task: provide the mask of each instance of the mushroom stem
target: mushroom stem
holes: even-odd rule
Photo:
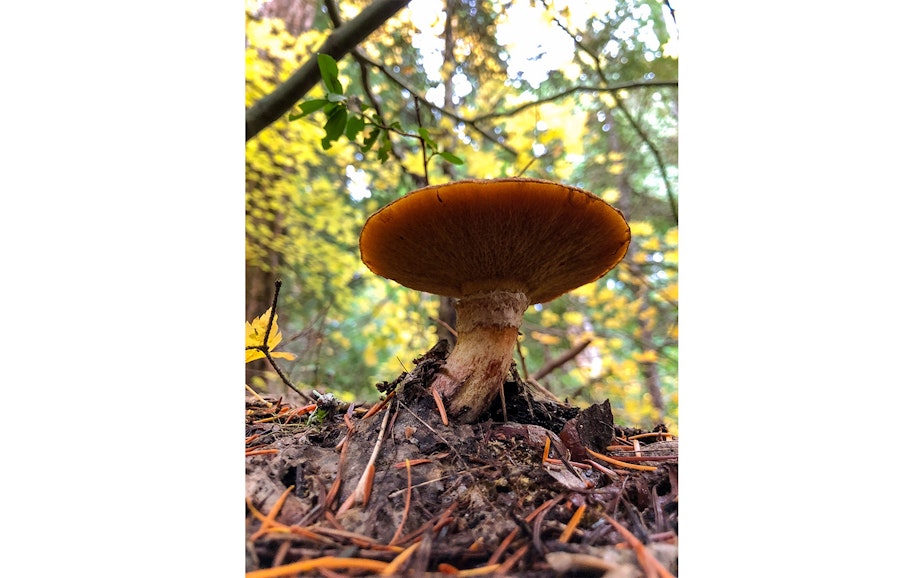
[[[444,366],[433,381],[432,386],[447,403],[447,412],[463,424],[473,422],[484,412],[499,393],[511,364],[519,327],[529,303],[528,297],[522,292],[500,290],[470,295],[460,298],[456,305],[458,340]]]

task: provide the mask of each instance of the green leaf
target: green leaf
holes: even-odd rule
[[[347,124],[347,112],[345,106],[339,106],[330,113],[328,120],[324,127],[326,134],[322,141],[322,147],[326,150],[330,148],[331,144],[337,140],[342,136]]]
[[[348,139],[355,142],[357,135],[364,130],[366,124],[362,116],[350,116],[347,121],[345,131],[345,133]]]
[[[369,152],[377,139],[378,139],[381,131],[382,130],[375,126],[365,138],[363,142],[363,146],[361,148],[361,152],[365,153]]]
[[[302,102],[298,106],[301,112],[290,114],[288,118],[290,121],[297,120],[322,108],[326,105],[328,101],[323,99],[313,99]]]
[[[440,156],[452,164],[456,165],[460,165],[464,164],[464,160],[461,158],[451,153],[443,151],[436,153],[439,157]]]
[[[387,160],[392,149],[392,145],[390,141],[387,136],[387,132],[383,132],[381,138],[381,144],[377,152],[377,156],[379,161],[383,163]]]
[[[318,64],[321,74],[323,83],[328,92],[336,94],[343,94],[343,89],[341,84],[338,79],[338,69],[336,61],[330,56],[326,54],[318,54]]]
[[[432,139],[429,135],[429,131],[422,127],[418,129],[418,133],[427,147],[428,148],[435,151],[439,148],[436,143]]]

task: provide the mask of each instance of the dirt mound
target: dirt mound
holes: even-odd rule
[[[511,372],[504,388],[504,402],[495,402],[483,421],[469,425],[445,425],[427,385],[443,355],[437,349],[417,360],[414,370],[382,388],[388,395],[370,409],[347,406],[326,395],[300,409],[275,400],[247,402],[246,527],[248,577],[392,574],[406,576],[436,574],[531,576],[668,576],[677,574],[678,444],[661,426],[649,432],[614,425],[608,401],[583,409],[553,401]]]

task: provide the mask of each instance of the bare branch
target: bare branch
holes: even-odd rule
[[[507,152],[516,158],[517,152],[508,145],[498,140],[496,136],[492,134],[478,125],[476,120],[468,119],[444,107],[439,106],[429,101],[421,94],[408,85],[389,71],[387,67],[383,65],[357,53],[353,55],[358,60],[376,68],[392,82],[397,86],[411,94],[411,97],[426,103],[428,107],[460,123],[466,124],[472,128],[486,139],[501,147]]]
[[[500,110],[468,119],[463,119],[464,122],[475,123],[496,118],[513,116],[530,108],[558,100],[564,97],[577,92],[600,92],[613,93],[623,90],[629,90],[641,88],[662,87],[671,87],[675,88],[679,85],[677,80],[662,80],[658,81],[635,81],[602,86],[576,85],[553,95],[528,102],[508,110]]]
[[[542,378],[575,357],[591,344],[591,338],[580,342],[557,358],[548,362],[533,374],[532,380],[538,380]]]

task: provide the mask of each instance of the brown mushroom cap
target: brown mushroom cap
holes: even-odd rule
[[[545,302],[601,277],[625,256],[630,240],[630,229],[622,213],[595,195],[577,188],[543,180],[520,178],[504,178],[489,180],[466,180],[431,186],[412,192],[383,207],[368,219],[360,235],[361,259],[374,273],[416,290],[452,297],[497,290],[520,291],[528,296],[531,304]]]

